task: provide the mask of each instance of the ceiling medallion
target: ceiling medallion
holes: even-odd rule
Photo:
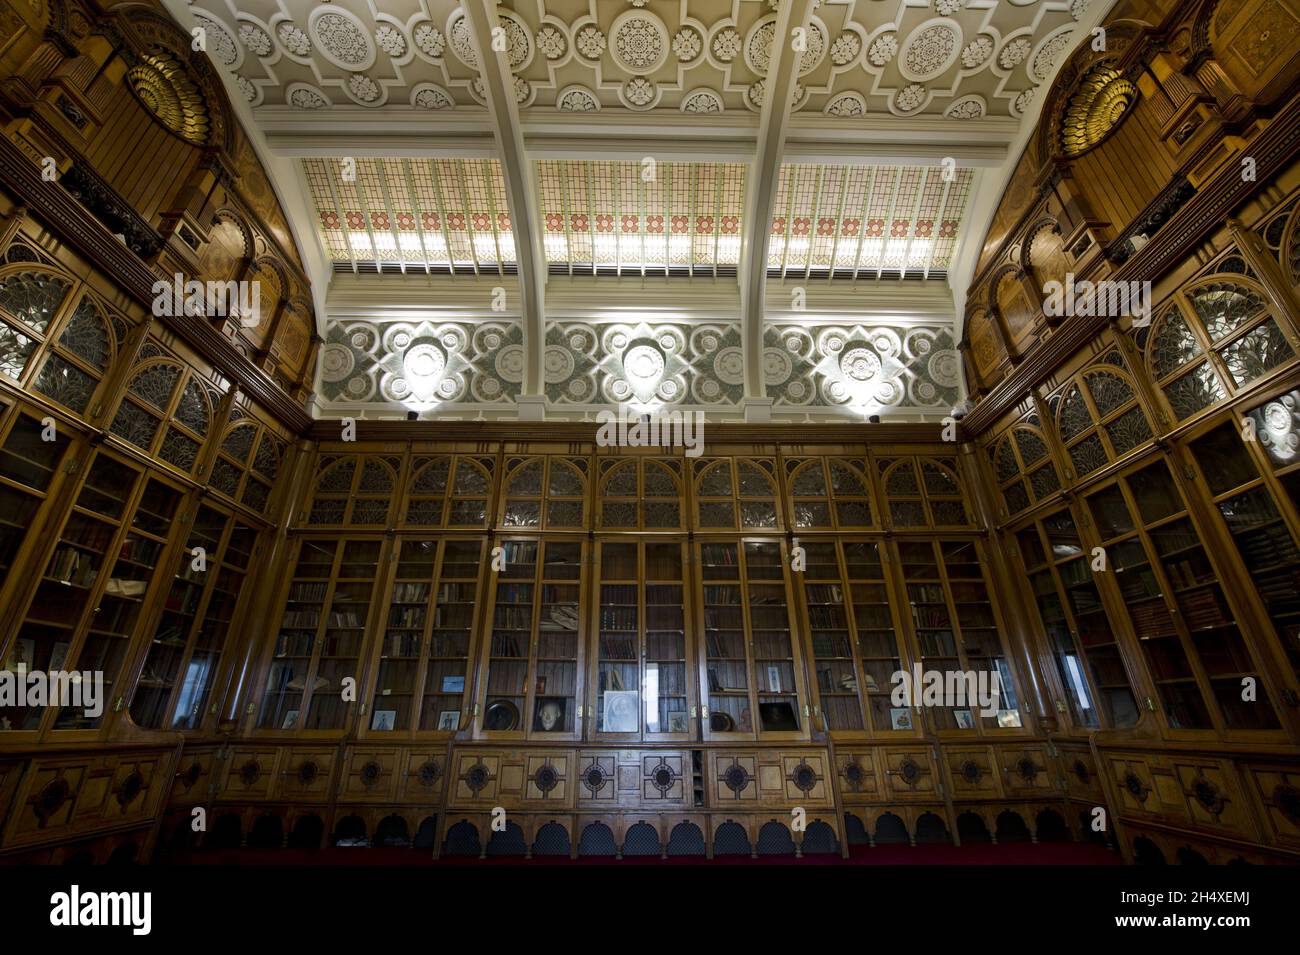
[[[899,62],[900,72],[907,78],[913,80],[926,80],[940,75],[954,64],[960,55],[960,38],[956,29],[947,23],[941,21],[936,23],[924,24],[911,34],[905,44]]]
[[[955,102],[946,110],[944,115],[949,118],[965,120],[982,118],[985,114],[986,110],[984,102],[978,95],[971,95]]]
[[[895,104],[898,110],[904,113],[910,113],[918,111],[925,103],[928,94],[924,86],[914,83],[900,90],[896,95]]]
[[[557,97],[557,108],[563,111],[580,112],[593,112],[599,110],[600,106],[599,102],[592,91],[585,87],[578,85],[574,85],[561,90]]]
[[[300,29],[290,22],[282,22],[277,29],[277,35],[282,45],[288,53],[300,57],[307,57],[311,51],[311,44],[306,34]]]
[[[336,66],[349,71],[359,71],[369,68],[375,60],[375,48],[370,34],[359,18],[347,10],[336,6],[328,6],[315,9],[309,19],[309,30],[317,48],[323,56]]]
[[[720,113],[724,111],[723,100],[719,94],[709,88],[700,88],[689,93],[683,98],[680,108],[683,113]]]
[[[210,125],[207,107],[202,95],[183,67],[170,53],[159,50],[140,58],[139,62],[128,71],[127,80],[131,89],[150,113],[172,133],[195,145],[204,145],[208,140]]]
[[[581,55],[590,60],[597,60],[602,56],[607,44],[605,35],[594,25],[587,25],[580,30],[575,39],[575,46]]]
[[[655,14],[642,10],[626,11],[614,21],[610,31],[610,50],[618,64],[631,73],[639,75],[652,73],[665,63],[670,47],[669,35],[665,24]]]

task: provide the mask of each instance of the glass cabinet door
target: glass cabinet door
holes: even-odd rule
[[[1300,443],[1287,440],[1294,426],[1294,402],[1274,401],[1263,407],[1269,415],[1255,411],[1257,441],[1253,442],[1267,467],[1261,469],[1234,423],[1223,423],[1190,443],[1191,457],[1195,463],[1279,639],[1293,671],[1300,675],[1300,551],[1295,534],[1283,513],[1286,493],[1276,493],[1264,477],[1268,466],[1282,468],[1293,464]]]
[[[1184,507],[1180,493],[1163,458],[1136,471],[1086,498],[1116,584],[1131,619],[1170,729],[1265,728],[1278,726],[1274,710],[1263,698],[1264,691],[1209,554]],[[1254,704],[1241,701],[1242,678],[1255,676],[1261,699]]]
[[[257,537],[255,529],[236,521],[230,532],[206,606],[200,615],[199,626],[192,640],[188,660],[184,663],[183,677],[172,716],[172,728],[184,730],[198,729],[208,708],[218,666],[226,648],[252,559]]]
[[[839,560],[838,545],[834,542],[809,542],[802,545],[806,553],[806,568],[797,576],[801,577],[819,706],[826,729],[830,731],[861,731],[864,725],[860,696],[860,685],[849,618],[848,601]]]
[[[997,621],[977,542],[966,540],[906,541],[897,544],[923,672],[935,671],[946,676],[954,671],[965,674],[966,685],[992,691],[995,674],[998,697],[996,713],[984,714],[978,700],[945,700],[942,704],[925,706],[933,716],[937,730],[1011,729],[1021,727],[1017,688],[999,633]],[[900,730],[910,718],[905,708],[891,707],[891,725]]]
[[[502,543],[505,568],[496,573],[489,637],[486,648],[486,678],[478,724],[480,733],[525,735],[531,738],[576,738],[580,730],[579,696],[580,626],[583,544],[579,542],[508,540]]]
[[[174,575],[150,643],[148,655],[136,684],[130,711],[132,719],[139,727],[161,728],[189,645],[189,639],[202,607],[207,584],[216,578],[222,542],[231,516],[207,506],[198,506],[183,550],[176,555]]]
[[[267,730],[336,730],[344,728],[350,704],[343,701],[343,679],[355,678],[370,614],[373,587],[378,571],[382,542],[377,540],[302,540],[273,655],[258,726]]]
[[[617,739],[658,738],[686,738],[690,730],[683,576],[683,544],[679,542],[603,542],[598,545],[599,591],[596,626],[597,631],[595,729],[599,736],[615,735]]]
[[[740,543],[701,543],[702,582],[709,735],[726,738],[726,734],[761,734],[775,739],[807,736],[801,663],[796,656],[789,587],[782,544],[776,541],[747,541]]]
[[[73,652],[84,618],[93,612],[102,577],[108,566],[116,564],[114,549],[122,523],[128,519],[130,503],[141,477],[140,472],[103,453],[96,455],[55,544],[15,640],[11,642],[7,667],[49,671],[74,669]],[[38,729],[46,709],[37,707],[11,708],[1,714],[16,729]]]
[[[842,543],[852,616],[857,638],[856,646],[860,667],[859,693],[865,701],[870,730],[876,733],[893,731],[890,700],[894,674],[905,668],[900,650],[902,629],[892,610],[880,543],[861,541],[847,541]]]
[[[1086,555],[1071,513],[1067,509],[1048,516],[1017,533],[1020,556],[1024,564],[1041,621],[1052,650],[1075,726],[1088,728],[1123,728],[1135,725],[1140,717],[1114,632],[1105,613],[1090,565],[1090,556]]]
[[[418,730],[451,733],[461,728],[468,678],[468,659],[484,543],[479,540],[403,540],[398,543],[397,568],[387,614],[368,726],[374,732]]]
[[[0,578],[7,577],[50,486],[70,440],[61,432],[56,432],[53,441],[42,441],[42,424],[36,419],[20,412],[15,415],[12,425],[0,448]],[[5,639],[0,636],[0,650],[4,649]]]

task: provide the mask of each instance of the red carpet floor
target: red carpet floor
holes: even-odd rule
[[[791,857],[720,856],[712,860],[695,857],[613,859],[608,857],[587,857],[575,860],[553,857],[529,860],[519,857],[432,859],[428,850],[393,848],[332,848],[320,850],[268,850],[246,849],[205,851],[158,860],[164,864],[237,865],[518,865],[689,865],[694,864],[751,865],[1050,865],[1122,865],[1119,854],[1093,844],[1067,843],[1020,843],[1000,845],[976,844],[959,847],[944,845],[852,847],[850,860],[828,855],[813,855],[798,859]]]

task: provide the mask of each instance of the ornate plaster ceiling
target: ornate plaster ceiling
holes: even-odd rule
[[[814,0],[791,97],[795,110],[849,122],[877,113],[975,119],[989,115],[1019,117],[1068,44],[1089,0]],[[693,115],[703,124],[718,113],[756,114],[763,102],[775,28],[777,0],[505,0],[498,9],[517,102],[524,109],[570,112],[671,110]],[[209,32],[211,57],[235,74],[238,87],[254,106],[288,106],[305,111],[349,105],[451,113],[484,109],[486,98],[467,15],[453,0],[334,0],[197,0],[190,8]]]
[[[963,396],[953,291],[985,226],[969,222],[992,169],[1008,167],[1036,109],[1034,95],[1111,0],[354,0],[164,0],[183,24],[205,29],[208,49],[271,152],[298,160],[301,184],[295,217],[314,226],[328,287],[318,381],[320,412],[400,415],[412,409],[444,417],[583,417],[612,404],[696,408],[720,418],[814,420],[887,413],[895,417],[941,418]]]

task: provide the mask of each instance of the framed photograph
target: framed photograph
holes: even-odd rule
[[[539,697],[536,701],[533,731],[548,732],[562,732],[566,730],[568,699],[563,697]]]
[[[286,711],[282,724],[281,729],[286,730],[295,728],[299,714],[299,710],[294,709]]]
[[[538,677],[536,682],[535,693],[538,697],[543,696],[546,691],[547,678],[543,675]]]
[[[780,666],[770,665],[767,668],[767,673],[768,691],[775,693],[781,692]]]
[[[58,642],[53,645],[51,653],[51,657],[48,669],[51,673],[61,671],[63,666],[67,659],[70,645],[66,642]]]
[[[668,732],[673,733],[687,733],[689,729],[688,714],[684,711],[675,711],[668,714]]]
[[[603,696],[604,707],[601,731],[606,732],[637,732],[639,728],[639,715],[638,692],[634,690],[606,690]]]
[[[971,729],[975,728],[975,721],[972,712],[968,709],[956,709],[953,713],[958,728],[965,729]]]
[[[441,692],[446,693],[463,693],[465,686],[465,677],[462,675],[448,675],[442,677],[441,686]]]
[[[1021,718],[1018,710],[1013,710],[1007,709],[998,711],[997,718],[998,726],[1004,728],[1017,728],[1021,726]]]
[[[28,638],[22,638],[15,641],[10,650],[4,669],[11,671],[35,669],[35,640]],[[63,644],[64,648],[66,653],[67,644]]]
[[[897,730],[909,730],[913,728],[913,722],[911,709],[904,707],[896,707],[890,709],[891,728]]]
[[[460,710],[444,710],[439,713],[437,725],[437,729],[441,731],[449,731],[454,732],[458,730],[460,721]]]
[[[373,711],[371,729],[377,731],[391,731],[395,729],[396,710],[384,709],[377,709]]]

